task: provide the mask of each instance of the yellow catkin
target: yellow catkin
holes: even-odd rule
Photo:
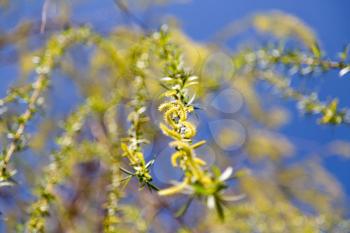
[[[161,192],[162,195],[169,195],[181,191],[184,185],[189,185],[193,182],[205,184],[210,178],[206,171],[204,171],[202,167],[206,164],[203,160],[197,157],[193,150],[203,145],[206,141],[201,141],[192,145],[192,141],[197,132],[195,125],[188,121],[188,114],[194,110],[193,106],[186,103],[187,96],[183,93],[188,93],[185,89],[189,86],[187,82],[190,75],[186,78],[187,73],[183,70],[180,59],[181,56],[175,55],[177,51],[169,51],[171,50],[163,52],[169,56],[165,58],[167,67],[173,72],[173,67],[177,67],[179,69],[175,73],[164,78],[164,85],[170,85],[168,90],[164,92],[162,96],[170,99],[161,104],[158,109],[163,113],[163,119],[166,124],[160,123],[160,128],[164,134],[175,140],[168,144],[176,150],[171,157],[171,162],[174,167],[180,166],[184,171],[186,183],[185,181],[179,186],[175,186],[166,190]],[[164,45],[165,50],[169,48]]]

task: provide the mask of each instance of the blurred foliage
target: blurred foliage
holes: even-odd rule
[[[324,56],[314,32],[300,20],[282,12],[260,13],[231,25],[217,37],[221,42],[251,27],[268,37],[270,42],[241,47],[233,53],[228,53],[224,47],[202,44],[191,40],[176,26],[161,26],[159,30],[147,27],[132,13],[168,1],[115,1],[117,6],[137,27],[119,26],[104,34],[90,26],[77,26],[69,20],[69,9],[58,15],[55,24],[43,18],[40,27],[34,22],[24,21],[11,30],[0,34],[0,50],[13,49],[17,52],[14,60],[4,59],[19,70],[15,83],[0,100],[0,132],[1,150],[0,195],[6,205],[1,206],[6,232],[249,232],[350,232],[350,222],[347,218],[346,200],[339,183],[323,166],[319,151],[298,159],[298,144],[294,145],[287,135],[282,135],[278,129],[288,122],[288,112],[281,106],[265,100],[258,88],[261,83],[271,86],[275,100],[282,97],[296,102],[299,110],[307,115],[317,115],[320,119],[314,123],[339,127],[350,123],[350,111],[346,108],[341,108],[337,97],[323,102],[315,91],[307,93],[291,83],[292,79],[320,75],[336,70],[341,77],[349,73],[348,45],[340,53],[340,57],[333,60]],[[226,109],[219,109],[220,113],[210,107],[210,96],[217,95],[224,89],[236,90],[241,97],[218,99],[235,107],[243,100],[244,106],[235,110],[228,118]],[[155,171],[162,150],[168,147],[173,151],[166,158],[171,166],[162,168],[166,174],[181,170],[181,177],[170,184],[164,184]],[[322,154],[349,157],[349,142],[337,140],[328,144]],[[57,89],[62,96],[69,95],[68,86],[56,87],[57,80],[69,77],[65,81],[77,91],[80,100],[60,104],[54,94]],[[210,136],[204,125],[214,119],[222,127]],[[15,3],[0,0],[0,7],[14,7]],[[68,103],[74,105],[74,110],[61,107]],[[209,152],[215,154],[214,163],[207,156]],[[236,162],[239,156],[244,157],[245,163]],[[35,33],[44,28],[43,38]],[[29,198],[18,194],[22,192],[30,193]]]

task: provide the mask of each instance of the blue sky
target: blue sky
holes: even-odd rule
[[[350,29],[349,25],[350,17],[350,1],[346,0],[251,0],[244,1],[232,0],[195,0],[185,4],[174,4],[158,7],[150,13],[156,16],[172,15],[178,18],[184,31],[193,39],[203,42],[207,42],[223,27],[233,21],[254,13],[275,10],[280,10],[297,16],[313,29],[319,39],[322,49],[327,52],[327,56],[334,58],[344,45],[350,42]],[[309,151],[306,145],[312,145],[312,149],[321,150],[324,144],[334,139],[350,140],[350,126],[318,126],[314,118],[306,118],[297,113],[295,103],[285,101],[284,105],[292,112],[292,122],[280,130],[291,138],[297,145],[301,142],[300,153],[308,153]],[[111,0],[106,1],[91,0],[82,1],[73,8],[73,20],[79,23],[88,22],[100,31],[105,32],[111,27],[121,22],[125,22]],[[315,78],[316,87],[323,99],[330,97],[339,97],[341,106],[350,106],[349,95],[350,75],[340,78],[333,71],[332,73]],[[16,1],[22,5],[18,9],[7,12],[0,12],[0,29],[5,31],[13,27],[20,21],[27,18],[40,20],[41,8],[42,1]],[[350,160],[333,156],[323,158],[323,163],[342,183],[346,192],[350,195]],[[16,73],[16,68],[12,66],[0,67],[0,91],[2,95],[13,79],[11,79]],[[140,13],[139,17],[143,18],[146,14]],[[236,44],[229,44],[234,48]]]

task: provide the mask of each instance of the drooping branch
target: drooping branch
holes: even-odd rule
[[[106,53],[110,55],[111,62],[119,66],[121,70],[125,69],[123,60],[121,59],[115,46],[112,42],[93,32],[89,28],[83,27],[82,28],[70,29],[60,34],[53,36],[48,42],[41,56],[35,57],[33,59],[36,64],[37,79],[31,86],[31,91],[24,96],[18,95],[21,92],[10,92],[11,97],[5,97],[0,100],[0,103],[7,103],[12,102],[18,99],[26,100],[27,106],[26,110],[18,117],[16,129],[9,133],[9,139],[11,140],[8,146],[4,148],[0,168],[0,182],[6,182],[13,174],[13,172],[8,171],[8,165],[14,153],[23,150],[23,145],[25,133],[25,128],[37,111],[43,101],[43,94],[49,85],[50,81],[50,75],[60,59],[67,50],[75,44],[86,43],[91,43],[95,45]]]

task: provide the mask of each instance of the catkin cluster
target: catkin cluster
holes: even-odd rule
[[[174,167],[180,167],[184,173],[184,177],[181,183],[159,191],[159,195],[171,195],[179,193],[183,193],[188,194],[192,197],[202,198],[206,199],[209,207],[216,207],[220,215],[222,215],[222,204],[223,200],[222,191],[228,188],[224,181],[231,176],[232,168],[227,169],[222,175],[219,171],[211,172],[205,167],[206,163],[202,159],[198,157],[195,151],[197,148],[205,144],[205,141],[194,142],[194,138],[196,134],[196,126],[189,121],[189,115],[193,112],[195,108],[192,103],[195,97],[189,98],[189,87],[197,84],[198,77],[193,75],[190,71],[184,68],[183,59],[179,49],[170,39],[170,35],[167,31],[167,27],[162,27],[159,33],[152,35],[157,42],[160,49],[159,54],[160,59],[164,62],[164,76],[161,80],[162,84],[166,89],[163,95],[166,99],[159,107],[159,111],[163,112],[164,123],[160,123],[160,127],[164,134],[173,139],[169,145],[176,150],[171,157],[171,162]]]
[[[149,169],[154,161],[152,160],[146,163],[142,150],[142,146],[147,143],[149,143],[148,140],[143,137],[144,126],[149,120],[145,113],[147,109],[146,104],[147,94],[145,84],[145,73],[147,68],[149,56],[146,49],[144,49],[149,41],[150,40],[145,39],[140,43],[146,45],[144,46],[135,46],[135,48],[131,49],[131,57],[133,58],[131,62],[131,73],[133,81],[132,83],[134,88],[133,98],[128,103],[132,110],[127,117],[130,124],[128,131],[128,137],[124,138],[121,147],[123,151],[123,156],[129,160],[129,165],[133,168],[133,173],[127,170],[122,168],[122,171],[129,175],[129,177],[135,176],[138,180],[141,186],[142,187],[147,186],[148,188],[157,190],[157,187],[152,184],[152,177]]]

